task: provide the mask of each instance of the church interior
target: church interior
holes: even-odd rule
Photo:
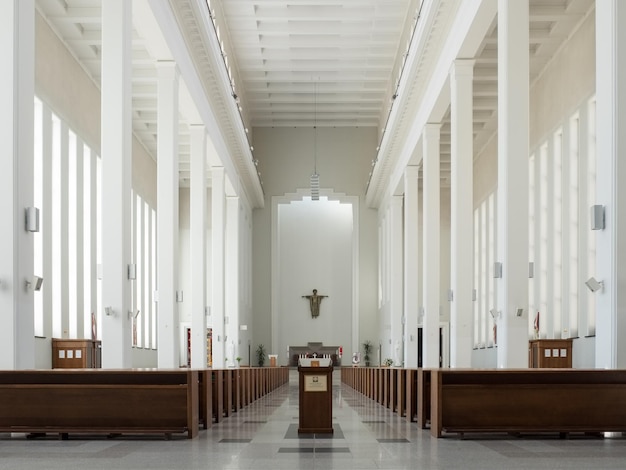
[[[626,236],[626,191],[620,194],[626,129],[626,3],[615,0],[8,0],[0,5],[4,25],[0,51],[5,63],[1,133],[9,151],[0,160],[0,213],[6,222],[0,233],[0,468],[359,468],[621,468],[626,454],[626,408],[622,397],[626,379]]]

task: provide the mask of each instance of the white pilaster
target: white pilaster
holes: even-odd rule
[[[103,307],[109,311],[111,315],[103,315],[102,328],[102,368],[126,368],[132,366],[131,347],[131,330],[127,312],[130,307],[130,282],[127,278],[127,265],[130,261],[131,213],[130,198],[132,162],[132,129],[131,82],[132,26],[131,3],[124,0],[114,0],[102,2],[102,47],[101,112],[102,204],[102,296]]]
[[[3,105],[0,111],[0,134],[3,144],[3,155],[0,159],[0,215],[3,221],[3,228],[0,232],[0,309],[3,319],[0,331],[0,369],[25,369],[34,367],[34,304],[33,291],[26,288],[26,280],[33,277],[33,235],[25,230],[25,208],[33,205],[33,173],[34,77],[35,36],[34,23],[35,11],[34,0],[9,0],[0,3],[0,57],[4,68],[0,81],[0,101]]]
[[[178,289],[178,264],[179,198],[178,175],[178,142],[179,110],[178,106],[179,86],[179,75],[175,62],[165,61],[158,64],[158,91],[157,124],[158,133],[157,162],[157,280],[158,300],[157,304],[158,366],[169,368],[179,366],[179,323],[176,293]]]
[[[423,299],[424,315],[422,321],[423,328],[422,365],[429,368],[439,367],[439,333],[440,311],[440,124],[428,124],[424,127],[423,136],[423,242]]]
[[[213,355],[213,368],[220,368],[224,366],[225,352],[225,344],[224,340],[225,332],[224,324],[225,310],[225,285],[224,281],[225,269],[225,257],[224,253],[225,247],[224,235],[225,231],[225,172],[223,167],[211,167],[211,174],[211,233],[212,237],[211,274],[212,291],[211,306],[212,333],[213,343],[212,351]]]
[[[84,205],[83,183],[84,177],[84,144],[81,139],[77,139],[75,170],[76,178],[72,183],[76,185],[76,232],[75,236],[76,242],[76,264],[74,267],[74,281],[77,287],[76,312],[76,338],[85,338],[85,318],[86,310],[83,285],[86,274],[84,271]]]
[[[53,241],[56,256],[55,263],[58,267],[59,276],[55,281],[59,292],[60,304],[54,305],[61,313],[57,316],[60,322],[54,337],[63,338],[69,338],[70,321],[69,302],[69,241],[68,212],[69,204],[68,192],[69,180],[68,176],[69,140],[69,130],[66,122],[60,121],[60,142],[59,161],[55,162],[60,183],[55,194],[56,202],[59,212],[53,223],[56,228]]]
[[[623,46],[626,42],[626,6],[623,1],[613,0],[596,1],[596,94],[597,164],[596,203],[605,207],[605,229],[596,231],[596,246],[597,252],[595,277],[604,282],[603,289],[595,292],[596,304],[596,368],[626,368],[626,321],[624,314],[626,307],[626,293],[623,287],[626,282],[626,189],[622,183],[626,180],[626,168],[623,163],[626,150],[626,52]],[[593,275],[593,267],[589,267],[589,275]]]
[[[410,166],[405,169],[404,180],[404,308],[404,363],[407,368],[417,368],[417,341],[419,306],[418,290],[419,276],[419,263],[418,250],[419,244],[418,221],[418,181],[419,169],[415,166]]]
[[[394,365],[399,366],[404,362],[403,327],[403,251],[403,200],[402,196],[392,196],[390,202],[389,252],[390,282],[389,286],[390,288],[389,319],[391,327],[390,335],[391,341],[391,349],[389,357],[393,359]]]
[[[511,1],[507,0],[498,0],[498,182],[497,205],[497,261],[502,263],[502,276],[496,283],[498,308],[500,315],[497,334],[498,340],[497,363],[499,368],[527,367],[528,331],[528,176],[529,146],[529,7],[528,0]],[[523,314],[518,317],[516,311],[523,308]]]
[[[226,348],[227,366],[233,366],[237,364],[235,358],[241,354],[238,353],[239,343],[239,332],[238,327],[239,323],[240,309],[239,287],[240,281],[240,259],[239,255],[240,235],[240,202],[239,197],[234,196],[226,197],[226,227],[225,250],[226,256],[224,264],[225,268],[225,336],[227,337]]]
[[[42,201],[40,227],[42,235],[43,273],[34,273],[42,276],[44,280],[42,291],[42,305],[53,306],[53,265],[52,261],[53,255],[52,226],[53,228],[52,213],[52,201],[53,189],[52,178],[42,178]],[[53,139],[52,136],[52,113],[49,107],[43,104],[42,109],[42,175],[52,175],[52,170]],[[51,338],[53,333],[52,316],[52,312],[43,315],[43,335]],[[92,233],[95,235],[95,228]]]
[[[190,235],[191,259],[195,260],[191,264],[191,290],[190,295],[192,320],[191,357],[191,367],[196,368],[207,368],[207,327],[205,309],[207,305],[206,298],[206,278],[207,202],[207,187],[206,183],[207,175],[207,138],[205,126],[195,124],[191,129],[191,170],[190,193]]]
[[[473,101],[473,60],[456,60],[452,67],[450,76],[451,92],[451,286],[453,297],[451,304],[451,324],[450,363],[451,367],[471,367],[473,302],[472,298],[473,284]]]

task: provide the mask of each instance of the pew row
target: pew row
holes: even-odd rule
[[[0,432],[29,433],[33,436],[56,432],[65,438],[69,434],[164,434],[167,438],[173,434],[186,433],[189,438],[196,437],[200,424],[205,429],[288,382],[290,371],[286,368],[271,368],[194,369],[130,369],[126,370],[72,369],[0,371]]]
[[[160,433],[167,435],[185,433],[190,438],[197,436],[199,419],[198,370],[122,370],[56,369],[52,370],[0,371],[0,431],[27,433],[58,433],[65,435],[72,433],[137,434]]]
[[[626,370],[525,369],[521,370],[473,370],[433,369],[431,373],[431,400],[430,404],[431,436],[440,437],[445,433],[491,432],[524,433],[554,432],[564,435],[574,432],[595,433],[611,431],[626,432]]]
[[[418,369],[410,369],[387,367],[343,367],[341,371],[341,381],[369,398],[374,400],[410,421],[415,421],[417,412],[417,379]]]

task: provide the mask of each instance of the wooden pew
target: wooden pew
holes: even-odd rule
[[[418,386],[417,377],[418,369],[405,369],[405,386],[406,390],[405,397],[405,413],[407,421],[412,422],[416,421],[417,417],[417,402]]]
[[[198,434],[199,414],[199,387],[198,370],[120,370],[82,369],[44,370],[0,371],[0,432],[48,433],[91,433],[123,434],[134,433],[162,433],[168,436],[175,433],[186,433],[190,439]]]
[[[416,392],[417,400],[417,422],[419,428],[424,429],[430,426],[431,414],[431,369],[424,369],[420,368],[417,372],[417,388]]]
[[[626,370],[525,369],[521,370],[470,370],[438,369],[431,371],[431,434],[435,437],[441,437],[443,432],[499,432],[518,433],[555,432],[561,434],[576,432],[592,433],[609,431],[626,432]]]

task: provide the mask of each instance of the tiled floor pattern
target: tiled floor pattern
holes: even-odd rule
[[[63,469],[109,470],[122,469],[152,470],[169,469],[326,469],[389,469],[626,469],[626,439],[621,437],[608,439],[579,438],[561,439],[556,436],[514,438],[506,435],[474,436],[462,439],[455,436],[432,440],[428,431],[423,431],[349,388],[340,384],[338,371],[334,372],[333,401],[333,434],[297,436],[298,408],[297,372],[292,370],[289,384],[249,406],[191,440],[179,436],[169,441],[158,437],[127,437],[111,439],[95,436],[89,438],[71,435],[68,441],[60,441],[53,436],[43,439],[26,439],[24,435],[0,435],[0,470]]]

